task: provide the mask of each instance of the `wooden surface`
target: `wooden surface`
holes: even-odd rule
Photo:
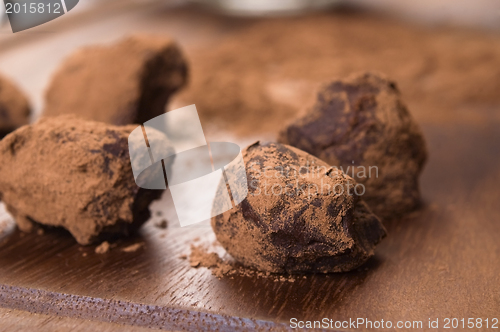
[[[204,268],[192,268],[181,255],[189,254],[191,243],[211,243],[215,237],[208,225],[178,228],[168,193],[151,208],[164,214],[147,223],[138,237],[117,243],[107,254],[94,254],[94,247],[81,247],[64,231],[47,231],[42,235],[21,233],[5,221],[0,236],[0,306],[1,330],[23,330],[35,325],[45,326],[47,330],[121,330],[126,326],[135,331],[143,327],[197,331],[201,329],[236,330],[286,330],[290,318],[294,317],[300,320],[366,318],[373,320],[416,320],[426,322],[431,318],[500,318],[500,147],[500,122],[494,111],[477,114],[484,119],[475,125],[438,123],[422,123],[431,156],[420,181],[426,205],[420,210],[400,220],[395,220],[387,224],[389,236],[377,247],[376,256],[359,270],[344,274],[310,275],[292,282],[248,277],[217,278]],[[11,76],[34,78],[23,86],[37,93],[36,104],[39,108],[41,93],[51,71],[63,55],[83,41],[76,37],[85,35],[81,26],[69,33],[43,37],[44,41],[15,45],[0,55],[3,65]],[[175,34],[184,35],[188,46],[216,39],[230,26],[237,28],[238,23],[226,22],[223,29],[211,16],[180,11],[165,25]],[[100,40],[113,39],[115,24],[121,26],[130,21],[129,13],[125,11],[103,24],[110,28],[110,33],[95,37]],[[47,61],[47,67],[36,68],[28,62],[30,48],[38,48]],[[200,25],[187,27],[178,16],[199,18]],[[125,253],[120,249],[137,242],[145,244],[137,252]],[[164,230],[155,226],[155,222],[165,217],[169,220],[169,227]],[[56,45],[61,50],[55,57],[50,57],[50,46]],[[197,36],[207,36],[202,23],[209,25],[213,30],[206,39]],[[89,30],[100,31],[96,25],[86,22]],[[145,24],[144,30],[153,29],[154,23]],[[73,40],[71,47],[61,42],[65,40]],[[138,14],[147,17],[148,8]]]

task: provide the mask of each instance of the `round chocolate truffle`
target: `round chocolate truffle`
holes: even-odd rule
[[[136,154],[132,162],[144,160],[150,161],[149,153],[145,140],[139,145],[128,139],[130,134],[137,126],[114,126],[100,122],[86,121],[70,115],[44,118],[33,124],[21,127],[0,141],[0,197],[22,231],[30,232],[40,225],[65,228],[71,233],[78,243],[85,245],[105,239],[128,235],[140,227],[150,217],[149,204],[154,200],[160,198],[162,191],[139,188],[134,179],[130,155],[131,147]],[[160,140],[166,142],[159,132],[148,136],[148,141]],[[172,152],[174,148],[164,143],[164,148]]]
[[[244,265],[268,272],[286,273],[316,272],[321,273],[349,271],[361,265],[374,254],[374,248],[385,235],[385,229],[379,220],[369,209],[356,193],[357,188],[354,180],[336,168],[330,168],[326,163],[307,153],[292,147],[276,143],[262,144],[256,142],[243,150],[248,186],[248,196],[236,207],[212,219],[212,226],[218,240],[231,256]],[[224,191],[226,184],[222,183],[219,189]]]
[[[351,76],[344,80],[335,81],[324,86],[319,92],[316,104],[303,116],[285,128],[280,134],[278,141],[299,148],[320,158],[332,166],[341,167],[343,171],[365,186],[366,191],[362,197],[374,212],[380,217],[389,219],[415,209],[420,204],[420,197],[418,179],[427,158],[427,153],[423,134],[402,101],[395,83],[381,75],[370,73]]]

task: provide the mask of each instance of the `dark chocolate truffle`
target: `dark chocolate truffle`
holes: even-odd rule
[[[0,139],[9,133],[22,126],[28,124],[31,110],[27,99],[21,91],[12,83],[4,77],[0,76]]]
[[[286,273],[316,272],[321,273],[350,271],[361,265],[374,254],[374,248],[386,234],[382,224],[355,192],[355,183],[353,179],[310,154],[295,148],[277,143],[262,144],[258,142],[244,149],[243,156],[246,166],[249,192],[247,198],[234,208],[212,219],[212,226],[218,240],[231,256],[243,264],[265,272]]]
[[[60,226],[68,230],[80,244],[87,244],[113,236],[127,235],[138,227],[150,217],[149,204],[160,196],[163,191],[141,189],[135,184],[129,155],[128,136],[136,126],[117,127],[99,122],[84,121],[73,116],[61,116],[41,119],[38,123],[22,127],[5,137],[0,143],[0,196],[21,230],[30,232],[37,223],[49,226]],[[147,148],[143,153],[148,154]]]
[[[141,36],[130,37],[110,46],[93,46],[82,49],[71,55],[63,64],[54,76],[46,95],[46,106],[44,112],[45,117],[71,113],[83,118],[118,125],[122,125],[134,123],[142,123],[165,112],[165,106],[172,94],[185,85],[187,78],[187,64],[179,47],[170,39],[161,37]]]
[[[391,218],[415,209],[420,204],[420,198],[418,178],[428,157],[423,135],[419,127],[413,119],[402,101],[395,83],[381,75],[367,73],[351,76],[344,80],[335,81],[324,86],[318,95],[316,103],[312,109],[280,132],[279,142],[291,145],[310,153],[325,161],[332,166],[340,167],[357,181],[365,186],[366,191],[362,197],[374,212],[382,218]]]

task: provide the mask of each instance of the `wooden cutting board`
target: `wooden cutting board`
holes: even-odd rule
[[[80,247],[65,231],[53,230],[40,234],[21,234],[7,218],[0,225],[0,276],[0,330],[20,330],[32,326],[44,327],[48,330],[140,330],[144,327],[171,330],[288,330],[291,317],[300,320],[345,320],[361,318],[380,321],[421,321],[425,329],[429,320],[438,320],[442,329],[446,318],[477,318],[500,319],[500,167],[500,123],[497,116],[484,114],[485,120],[475,125],[449,125],[445,123],[422,124],[431,155],[420,182],[426,206],[403,219],[387,222],[388,236],[377,249],[376,256],[359,269],[350,273],[304,276],[292,282],[258,277],[236,276],[219,279],[204,267],[194,268],[181,256],[189,254],[192,243],[211,243],[214,239],[210,225],[179,228],[168,191],[162,200],[153,204],[154,218],[144,226],[137,237],[117,242],[107,254],[96,254],[93,247]],[[111,39],[123,29],[133,30],[142,23],[142,32],[164,26],[189,44],[198,45],[225,33],[229,26],[238,26],[229,18],[223,27],[208,14],[188,10],[174,11],[168,22],[148,20],[148,14],[159,5],[138,6],[130,3],[109,8],[116,14],[108,20],[104,9],[95,20],[81,14],[76,22],[81,25],[65,34],[37,31],[14,40],[9,35],[1,36],[0,41],[7,46],[0,53],[1,69],[24,83],[24,88],[35,92],[35,105],[39,105],[42,92],[50,73],[63,56],[80,43],[79,37],[92,35],[99,40]],[[39,54],[47,59],[47,67],[30,65],[29,54]],[[62,18],[45,28],[55,30],[70,25],[69,20]],[[141,242],[141,248],[133,252],[123,252],[122,248]],[[178,17],[198,19],[199,25],[189,25]],[[165,217],[170,224],[165,230],[155,224]],[[94,35],[107,26],[109,33]],[[54,47],[61,52],[53,56]]]

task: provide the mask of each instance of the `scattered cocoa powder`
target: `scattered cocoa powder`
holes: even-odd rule
[[[322,273],[349,271],[358,267],[374,254],[374,248],[385,235],[385,230],[380,221],[351,188],[356,185],[354,180],[338,169],[331,168],[328,164],[305,152],[289,146],[276,143],[262,144],[256,142],[242,151],[249,188],[248,196],[236,207],[212,219],[212,226],[217,239],[230,255],[244,265],[264,272],[287,273],[317,272]],[[225,182],[218,189],[224,190]],[[216,198],[214,205],[219,204]]]
[[[0,139],[14,130],[24,125],[28,124],[31,110],[27,98],[14,84],[4,77],[0,76]]]
[[[210,269],[211,273],[219,279],[226,277],[232,278],[236,276],[242,276],[254,278],[263,278],[270,279],[276,282],[282,281],[293,282],[299,277],[298,275],[278,274],[260,271],[244,266],[233,260],[221,258],[217,253],[210,251],[211,249],[203,245],[191,245],[191,251],[189,257],[190,266],[196,268],[202,267]],[[187,259],[189,256],[183,255],[180,259]]]
[[[131,252],[135,252],[144,246],[144,243],[136,243],[134,244],[133,244],[121,249],[122,252],[131,253]]]
[[[129,153],[128,136],[137,126],[118,127],[98,122],[84,121],[73,116],[47,117],[34,124],[22,127],[0,141],[0,196],[9,212],[13,215],[19,228],[24,231],[31,231],[36,223],[66,228],[80,244],[88,244],[97,240],[101,237],[111,237],[130,234],[150,217],[149,204],[161,196],[162,190],[147,190],[139,188],[134,181]],[[149,160],[148,149],[137,151]],[[165,149],[171,148],[165,145]]]
[[[372,210],[379,216],[385,218],[396,217],[413,210],[420,204],[420,198],[418,178],[422,170],[427,157],[425,142],[421,131],[402,101],[396,83],[379,74],[366,73],[352,75],[342,80],[336,80],[325,85],[318,94],[316,104],[304,115],[296,120],[281,131],[278,141],[301,149],[323,160],[332,166],[340,167],[358,182],[364,185],[359,191]]]
[[[191,245],[191,253],[189,257],[189,262],[192,267],[197,267],[201,265],[208,268],[217,266],[221,261],[220,257],[215,253],[208,253],[202,249],[198,246]]]
[[[172,40],[163,37],[143,36],[132,36],[110,46],[93,46],[82,49],[70,56],[61,66],[53,78],[46,95],[46,106],[43,115],[50,116],[72,113],[86,119],[105,122],[118,125],[134,123],[142,123],[165,112],[165,106],[172,94],[185,85],[187,78],[187,65],[180,49]]]
[[[98,254],[103,254],[107,253],[110,249],[110,244],[106,241],[105,241],[100,244],[100,245],[95,248],[95,253]]]

